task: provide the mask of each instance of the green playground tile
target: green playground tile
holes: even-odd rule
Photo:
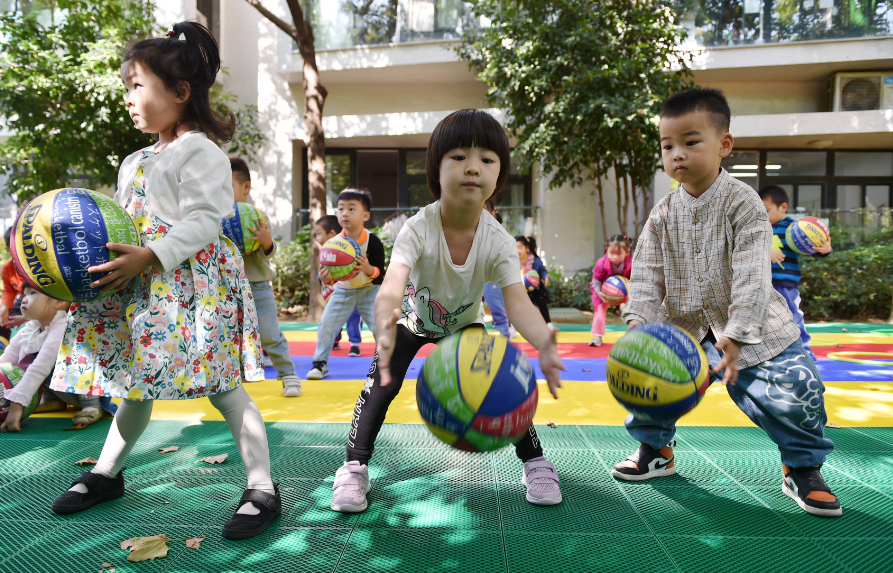
[[[658,534],[687,534],[691,532],[714,535],[735,535],[765,537],[790,535],[788,524],[762,502],[761,498],[739,487],[670,487],[658,479],[638,483],[626,482],[621,486],[653,531]]]
[[[194,421],[165,421],[152,421],[139,440],[140,443],[156,445],[160,447],[189,444],[196,446],[203,445],[227,445],[233,443],[232,435],[226,423],[222,421],[210,421],[206,422]]]
[[[473,483],[457,484],[423,477],[385,484],[373,488],[368,497],[369,508],[358,517],[357,528],[437,528],[459,530],[500,530],[499,510],[495,483]]]
[[[537,425],[536,430],[547,457],[549,453],[555,450],[591,450],[593,447],[580,431],[581,426],[566,424],[561,424],[554,428],[547,425]]]
[[[180,553],[174,561],[166,564],[169,573],[208,573],[213,572],[244,573],[305,573],[329,573],[334,570],[349,534],[348,530],[322,529],[295,529],[278,527],[275,522],[264,534],[247,540],[230,541],[222,538],[219,525],[209,527],[206,532],[207,537],[198,550],[188,549]]]
[[[465,452],[450,447],[445,444],[437,448],[425,449],[392,449],[388,451],[383,463],[383,473],[375,480],[377,488],[382,483],[392,483],[422,477],[448,482],[480,482],[493,483],[494,477],[487,454]]]
[[[814,541],[802,538],[764,537],[750,537],[744,538],[732,535],[724,536],[705,531],[696,531],[691,534],[674,536],[659,534],[658,538],[680,571],[691,573],[711,572],[760,573],[779,571],[786,573],[815,573],[819,571],[860,571],[850,568],[849,564],[833,557],[827,549],[820,546]],[[741,535],[747,535],[748,525],[740,524]]]
[[[77,457],[78,453],[83,453],[86,449],[85,444],[79,442],[75,443],[70,443],[62,441],[54,443],[46,441],[24,440],[17,440],[5,441],[6,435],[2,435],[3,455],[0,459],[0,473],[25,474],[36,472],[62,458],[69,459],[71,464],[85,456]]]
[[[853,572],[879,572],[890,571],[891,567],[890,553],[889,549],[893,540],[888,537],[882,541],[877,540],[829,539],[812,539],[813,543],[820,546],[825,553],[830,553],[837,562],[845,564]]]
[[[595,452],[582,450],[557,450],[547,449],[545,453],[546,458],[553,463],[559,476],[560,484],[583,484],[600,483],[607,484],[613,482],[613,478],[603,464]],[[491,461],[495,474],[496,481],[509,484],[520,483],[523,471],[523,463],[517,458],[514,449],[505,448],[491,454]]]
[[[134,537],[166,534],[169,539],[182,539],[199,536],[207,525],[196,521],[195,527],[176,527],[163,524],[151,525],[140,523],[119,523],[107,526],[90,528],[83,525],[65,525],[57,528],[8,560],[0,567],[4,568],[14,563],[18,572],[39,573],[79,573],[99,571],[102,563],[108,562],[116,569],[116,573],[160,573],[170,568],[180,555],[187,550],[185,540],[168,541],[169,552],[167,557],[135,563],[126,561],[129,551],[121,549],[120,542]]]
[[[0,521],[25,521],[46,522],[48,527],[64,524],[66,518],[54,514],[50,509],[53,500],[62,492],[68,489],[71,483],[80,472],[75,471],[70,475],[52,475],[28,474],[0,488]],[[108,503],[116,503],[116,500]]]
[[[707,452],[778,451],[776,446],[768,437],[762,429],[755,427],[713,427],[683,426],[677,428],[675,439],[677,443],[677,449]]]
[[[107,433],[111,419],[105,419],[80,431],[66,431],[62,429],[73,427],[71,417],[62,418],[54,417],[48,417],[38,414],[25,419],[22,424],[22,432],[15,434],[4,434],[4,440],[29,440],[59,442],[61,440],[74,440],[75,436],[86,430],[96,427],[103,427]],[[66,411],[73,416],[76,411],[73,407]]]
[[[317,481],[327,479],[331,483],[338,468],[345,463],[345,451],[343,447],[300,447],[270,446],[270,452],[272,473],[275,480],[291,480],[304,479]],[[370,471],[370,477],[375,475],[374,468],[382,463],[379,459],[371,464]]]
[[[434,436],[424,424],[385,424],[376,439],[375,447],[382,452],[396,448],[406,449],[419,448],[440,448],[445,444]]]
[[[351,534],[335,573],[345,573],[379,571],[483,571],[490,572],[505,571],[505,557],[501,532],[474,530],[422,529],[374,529],[357,527]]]
[[[706,454],[721,468],[739,483],[745,486],[761,486],[772,487],[776,485],[780,486],[782,479],[782,465],[779,454],[775,452],[749,452],[745,454],[711,452]],[[858,482],[840,473],[826,467],[822,473],[829,485],[835,487],[858,485]]]
[[[881,437],[865,431],[866,430],[875,430],[875,428],[841,428],[837,429],[829,428],[825,428],[825,437],[832,440],[835,446],[835,451],[840,451],[883,454],[893,450],[893,433],[891,433],[890,440],[885,440]]]
[[[15,555],[24,551],[31,545],[38,542],[53,531],[59,524],[37,521],[18,520],[14,521],[0,520],[0,525],[4,532],[0,537],[0,571],[23,571],[14,558]]]
[[[765,488],[750,488],[752,492],[773,509],[785,521],[789,524],[792,532],[787,535],[800,535],[820,537],[853,538],[886,538],[889,544],[893,544],[893,486],[874,489],[863,487],[846,487],[833,489],[834,494],[838,496],[844,513],[838,518],[820,518],[808,514],[800,508],[796,502],[784,494],[779,483],[779,487]]]
[[[623,426],[575,426],[585,440],[581,445],[586,445],[597,450],[622,450],[627,451],[627,455],[638,447],[639,443],[631,437]]]
[[[283,505],[283,514],[280,520],[280,527],[302,528],[351,529],[356,523],[359,514],[345,514],[331,510],[330,506],[333,492],[331,480],[283,480],[280,484],[280,493]]]
[[[509,531],[588,533],[620,535],[644,535],[648,533],[644,523],[617,485],[592,484],[586,485],[561,485],[563,502],[553,506],[536,506],[526,501],[526,488],[521,484],[507,484],[499,483],[498,487],[500,511],[504,529]]]
[[[329,423],[311,423],[275,422],[266,424],[268,440],[270,444],[295,447],[305,446],[320,447],[336,447],[345,448],[351,424]]]
[[[887,445],[888,446],[893,449],[893,427],[862,427],[858,428],[852,428],[851,431],[865,436],[873,442],[876,441],[883,443],[881,447],[883,451],[888,451]],[[831,436],[833,440],[833,434]]]
[[[240,455],[234,441],[227,444],[204,444],[194,445],[182,442],[179,451],[165,454],[159,453],[156,449],[162,444],[141,444],[145,447],[155,447],[156,451],[143,451],[143,456],[135,459],[136,462],[142,462],[142,466],[135,466],[137,474],[141,476],[186,478],[197,479],[227,479],[236,483],[244,483],[246,479],[246,471]],[[227,458],[221,463],[210,463],[199,461],[207,457],[217,456],[227,454]],[[161,462],[156,466],[156,462],[150,462],[157,455]],[[152,470],[153,466],[157,468],[157,474]],[[128,472],[130,466],[127,462]]]
[[[638,573],[661,573],[677,571],[655,538],[650,535],[595,535],[572,533],[537,533],[533,536],[527,532],[507,531],[504,537],[506,557],[509,573],[529,573],[534,571],[555,572],[569,572],[614,573],[633,569]]]
[[[835,451],[828,458],[823,466],[823,475],[831,475],[833,469],[850,478],[869,485],[880,486],[893,486],[893,452],[882,455],[866,453],[856,453],[840,451]]]

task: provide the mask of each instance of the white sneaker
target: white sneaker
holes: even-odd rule
[[[595,335],[597,336],[593,336],[591,340],[589,341],[588,345],[592,347],[598,347],[602,345],[602,338],[603,337]]]
[[[356,513],[364,511],[369,506],[365,496],[371,489],[368,474],[368,467],[357,461],[351,461],[344,464],[336,471],[333,487],[334,491],[331,504],[332,510],[344,513]]]
[[[308,380],[320,380],[328,376],[329,372],[327,365],[327,361],[314,361],[313,364],[313,368],[308,372],[306,376]]]
[[[302,386],[300,378],[296,375],[292,375],[290,376],[286,376],[282,378],[283,386],[283,397],[299,397],[302,393]]]
[[[543,457],[539,457],[524,463],[521,483],[527,487],[526,497],[527,501],[532,504],[546,506],[555,505],[562,502],[562,495],[558,484],[559,480],[554,465]]]

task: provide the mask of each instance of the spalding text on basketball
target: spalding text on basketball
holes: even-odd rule
[[[28,208],[23,218],[22,233],[22,248],[28,268],[30,268],[31,278],[41,286],[45,287],[57,283],[47,272],[41,264],[37,256],[37,249],[44,251],[48,248],[45,238],[40,235],[34,235],[33,232],[34,223],[43,205],[33,205]]]
[[[625,370],[613,371],[610,368],[607,372],[608,379],[608,383],[619,392],[634,397],[648,399],[654,402],[658,402],[657,389],[652,387],[647,387],[632,383],[627,378],[629,373]]]

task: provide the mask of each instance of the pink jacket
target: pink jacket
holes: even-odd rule
[[[615,274],[613,270],[613,266],[607,255],[607,254],[598,259],[593,269],[592,278],[590,285],[590,289],[593,295],[600,289],[602,283],[609,277]],[[624,261],[623,270],[621,274],[628,279],[630,278],[632,261],[632,255],[628,255]]]

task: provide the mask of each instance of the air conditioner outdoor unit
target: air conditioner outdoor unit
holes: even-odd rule
[[[893,71],[888,72],[854,72],[836,73],[828,81],[828,99],[829,111],[855,111],[893,109]]]

